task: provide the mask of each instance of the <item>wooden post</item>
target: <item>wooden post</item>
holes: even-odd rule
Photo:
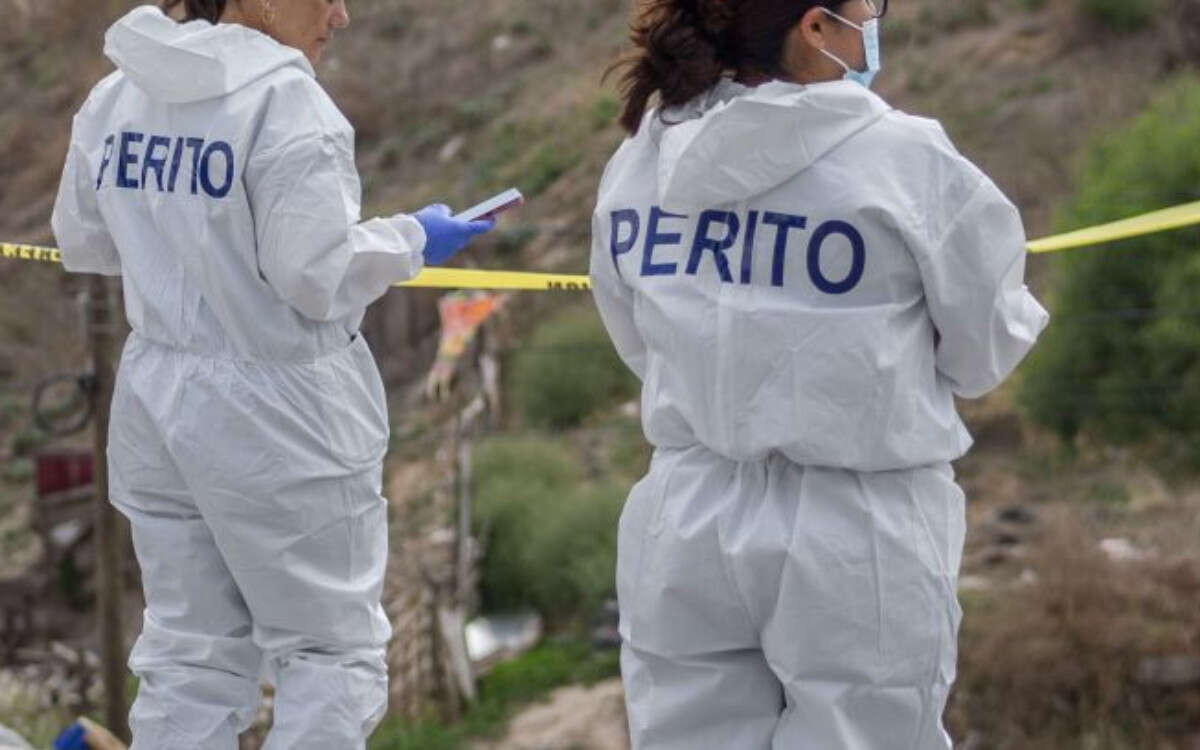
[[[472,446],[469,435],[460,434],[459,439],[456,476],[459,498],[456,550],[455,593],[455,605],[465,613],[470,608],[473,593],[471,589],[471,568],[473,564],[471,545],[472,510],[471,495],[472,471]]]
[[[93,275],[89,280],[88,337],[92,355],[95,384],[92,395],[94,420],[95,531],[97,616],[101,647],[101,669],[104,692],[103,721],[108,728],[120,737],[129,738],[125,691],[125,648],[122,623],[123,575],[122,552],[124,548],[118,516],[108,497],[107,445],[110,411],[115,377],[113,359],[117,325],[107,278]]]

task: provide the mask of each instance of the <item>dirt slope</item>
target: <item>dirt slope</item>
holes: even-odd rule
[[[628,0],[351,0],[352,27],[338,37],[318,72],[356,127],[367,215],[414,209],[435,199],[462,206],[510,185],[520,186],[532,201],[498,232],[470,252],[466,262],[480,267],[585,270],[592,195],[604,163],[622,136],[612,122],[618,106],[613,84],[601,85],[601,73],[624,47]],[[1072,188],[1074,161],[1083,143],[1135,114],[1165,75],[1200,62],[1200,0],[1167,1],[1151,26],[1129,35],[1114,35],[1081,18],[1074,0],[897,0],[885,25],[885,65],[878,91],[899,108],[939,118],[963,151],[980,164],[1021,205],[1032,237],[1049,232],[1054,207]],[[111,69],[101,53],[102,31],[137,0],[0,0],[6,22],[0,30],[0,122],[0,240],[51,243],[48,220],[73,113],[92,84]],[[29,383],[41,375],[83,365],[74,282],[55,269],[0,260],[0,465],[7,463],[14,437],[28,428],[24,405]],[[1017,499],[1088,497],[1126,468],[1117,461],[1058,485],[1035,481],[1037,453],[1003,393],[967,409],[973,428],[984,438],[974,459],[961,467],[981,525],[993,510]],[[432,356],[436,293],[392,293],[372,311],[366,328],[392,386],[421,378]],[[0,515],[26,512],[30,490],[27,482],[0,480]],[[1144,521],[1183,536],[1196,530],[1169,514]],[[532,294],[523,300],[520,323],[554,300]],[[1032,266],[1035,286],[1045,286],[1050,272],[1038,260]],[[394,411],[408,391],[393,387]],[[1018,577],[1023,567],[1015,561],[1002,569]]]

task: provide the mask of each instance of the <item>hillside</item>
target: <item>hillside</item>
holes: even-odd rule
[[[613,84],[601,85],[601,73],[623,48],[627,18],[625,0],[578,3],[549,0],[360,0],[352,4],[353,26],[337,38],[319,72],[357,129],[366,214],[414,209],[436,199],[462,206],[515,183],[532,199],[500,232],[473,250],[469,262],[482,267],[584,270],[592,193],[604,163],[621,136],[611,121],[617,105]],[[1200,57],[1191,3],[1171,3],[1152,26],[1136,34],[1115,35],[1080,17],[1074,0],[957,0],[896,3],[885,25],[885,68],[878,90],[899,109],[939,118],[963,151],[981,165],[1021,205],[1032,236],[1047,232],[1055,203],[1071,188],[1074,156],[1085,141],[1138,110],[1164,75]],[[94,81],[111,68],[100,53],[102,30],[134,2],[65,0],[7,0],[13,22],[0,31],[0,94],[21,104],[0,113],[0,235],[9,241],[51,242],[48,219],[72,113]],[[5,356],[18,381],[58,365],[45,345],[17,356],[8,345],[63,332],[63,319],[49,312],[63,306],[48,290],[62,286],[59,273],[5,263],[2,283],[14,285],[0,302],[0,321],[19,330],[6,337]],[[432,330],[431,295],[396,293],[377,309],[372,325],[385,329],[389,343],[414,343]],[[382,355],[393,377],[412,372],[412,365],[399,366]]]
[[[629,0],[351,0],[352,26],[335,39],[317,72],[356,128],[367,215],[413,210],[435,200],[462,207],[509,186],[520,186],[530,202],[466,254],[464,263],[475,267],[586,272],[593,194],[603,166],[623,135],[613,122],[619,106],[614,84],[601,75],[625,47]],[[1200,0],[1163,1],[1146,27],[1117,33],[1080,12],[1080,0],[897,0],[884,24],[884,67],[877,88],[896,108],[940,119],[957,145],[997,181],[1022,209],[1031,238],[1052,232],[1056,208],[1073,191],[1080,149],[1137,113],[1170,74],[1200,66]],[[1000,675],[1012,691],[1038,687],[996,666],[1006,648],[1033,632],[996,619],[995,578],[1017,585],[1032,570],[1090,570],[1093,556],[1064,552],[1076,542],[1089,549],[1102,537],[1131,536],[1171,561],[1186,554],[1200,523],[1200,494],[1185,491],[1125,456],[1097,451],[1064,471],[1050,439],[1033,429],[1013,410],[1009,389],[964,407],[979,449],[957,468],[973,502],[967,565],[982,612],[964,637],[981,648],[965,663],[966,683],[979,687],[978,675]],[[52,244],[48,221],[72,115],[92,84],[111,69],[101,53],[103,29],[135,3],[131,0],[0,0],[9,22],[0,28],[0,98],[15,105],[0,111],[0,240]],[[47,374],[85,366],[75,281],[56,269],[0,260],[0,469],[29,444],[29,385]],[[414,425],[436,422],[442,415],[420,401],[418,387],[434,356],[437,329],[436,292],[389,293],[369,314],[366,330],[387,378],[396,431],[412,435]],[[0,477],[0,570],[11,570],[37,556],[33,541],[21,528],[32,494],[27,475]],[[518,350],[540,317],[577,299],[565,294],[528,294],[511,308],[507,346]],[[420,480],[393,483],[398,506],[419,502],[430,486],[424,463],[399,464],[435,447],[409,444],[395,462],[399,476]],[[1021,554],[996,553],[995,538],[1007,532],[1004,509],[1037,505],[1037,534],[1019,531]],[[1054,269],[1047,259],[1033,259],[1029,278],[1040,294],[1052,289]],[[965,734],[980,721],[967,716],[962,701],[950,721]],[[1084,604],[1091,600],[1061,579],[1046,579]],[[1064,616],[1082,643],[1090,623]],[[1013,743],[996,747],[1042,747],[996,729]],[[1114,503],[1137,511],[1106,515]],[[1156,593],[1177,591],[1168,581]]]
[[[357,129],[366,214],[410,210],[436,199],[463,206],[506,186],[519,185],[532,199],[528,207],[472,252],[467,262],[483,267],[584,270],[591,199],[600,170],[621,136],[611,121],[617,105],[613,84],[601,85],[601,74],[623,47],[627,17],[625,0],[576,3],[559,0],[361,0],[352,4],[353,26],[337,38],[319,72]],[[1152,26],[1136,34],[1115,35],[1080,17],[1074,0],[925,0],[896,4],[885,25],[885,70],[878,89],[896,107],[941,119],[962,150],[981,165],[1021,205],[1032,236],[1047,232],[1055,203],[1071,188],[1074,155],[1086,140],[1139,109],[1154,88],[1149,84],[1199,56],[1193,3],[1169,3]],[[0,31],[0,94],[21,104],[0,113],[0,236],[9,241],[50,242],[48,218],[72,113],[91,84],[111,68],[100,53],[102,30],[133,2],[65,0],[7,0],[13,22]],[[18,381],[61,365],[49,351],[71,348],[27,343],[59,340],[69,327],[57,313],[64,282],[56,271],[5,264],[2,283],[11,286],[0,302],[0,323],[11,329],[2,355]],[[374,312],[371,327],[387,344],[381,358],[395,383],[415,375],[410,351],[436,327],[430,293],[394,294]]]

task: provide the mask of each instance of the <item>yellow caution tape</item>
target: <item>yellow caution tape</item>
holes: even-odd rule
[[[29,260],[33,261],[57,263],[61,262],[61,255],[57,249],[28,245],[0,243],[0,258],[7,259]]]
[[[426,268],[415,279],[395,285],[413,288],[513,290],[555,291],[586,291],[592,289],[588,276],[446,268]],[[61,263],[61,252],[53,248],[19,244],[0,243],[0,259],[11,259],[55,263]]]
[[[427,268],[411,281],[400,283],[395,286],[409,287],[455,289],[522,290],[547,291],[559,290],[574,291],[591,290],[590,278],[586,276],[467,269]]]
[[[396,285],[412,288],[512,290],[553,291],[586,291],[592,289],[588,276],[448,268],[427,268],[413,280]],[[1030,242],[1028,248],[1031,253],[1048,253],[1106,243],[1200,224],[1200,201]],[[0,243],[0,259],[13,259],[57,263],[62,261],[57,249],[30,245]]]
[[[1200,224],[1200,201],[1150,213],[1119,221],[1088,228],[1031,242],[1028,247],[1030,252],[1037,253],[1053,252],[1110,242]]]

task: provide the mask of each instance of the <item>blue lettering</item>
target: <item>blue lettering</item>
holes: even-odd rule
[[[229,192],[234,182],[234,157],[232,149],[228,143],[221,141],[215,141],[208,146],[204,153],[201,166],[200,179],[206,193],[215,198],[224,198]],[[210,169],[211,159],[214,153],[222,153],[225,164],[225,177],[221,187],[217,188],[211,180]]]
[[[168,192],[175,192],[177,180],[181,165],[184,148],[185,139],[181,137],[176,138],[171,161],[170,172],[168,182]]]
[[[754,247],[758,223],[759,214],[758,211],[749,211],[747,227],[743,243],[743,251],[741,269],[741,284],[746,285],[751,284]]]
[[[712,252],[721,280],[725,283],[732,283],[733,279],[725,253],[736,241],[740,226],[739,219],[735,213],[710,210],[706,210],[700,216],[699,221],[686,271],[690,275],[696,275],[704,252],[708,250]],[[713,240],[708,237],[710,226],[715,223],[722,223],[726,226],[725,236],[719,240]]]
[[[687,219],[686,215],[674,214],[663,211],[657,206],[653,206],[650,210],[648,225],[648,230],[645,242],[641,273],[642,277],[653,276],[665,276],[677,274],[677,264],[673,263],[654,264],[653,259],[653,251],[656,246],[677,244],[682,240],[682,235],[677,233],[659,233],[658,229],[660,220],[664,218]]]
[[[115,135],[109,135],[104,142],[104,147],[95,190],[99,190],[102,184],[107,168],[110,164],[114,149]]]
[[[772,284],[777,287],[782,287],[784,282],[785,261],[789,229],[804,229],[807,225],[807,217],[771,212],[766,212],[763,216],[763,223],[773,225],[777,227],[772,270]]]
[[[757,235],[762,224],[776,227],[771,267],[771,286],[785,286],[788,248],[792,230],[807,230],[809,217],[786,213],[753,210],[743,214],[727,210],[710,209],[701,211],[695,219],[695,231],[687,262],[655,261],[655,249],[681,244],[684,233],[672,230],[663,222],[670,219],[688,220],[690,215],[669,213],[657,206],[650,206],[644,240],[641,235],[642,216],[636,209],[621,209],[610,212],[610,252],[616,273],[621,276],[620,258],[634,251],[640,241],[643,249],[640,272],[642,277],[677,275],[682,265],[687,275],[697,276],[706,254],[711,252],[714,265],[722,283],[735,283],[735,277],[745,286],[753,283]],[[846,294],[861,283],[866,270],[866,246],[863,236],[855,226],[845,221],[831,220],[818,225],[808,244],[807,270],[810,281],[818,291],[832,295]],[[842,279],[830,279],[825,268],[844,268],[844,262],[830,267],[828,257],[844,259],[847,244],[849,249],[849,269]],[[740,240],[742,251],[739,273],[735,276],[729,253]],[[836,235],[845,239],[846,244],[836,243],[834,249],[826,248],[827,240]],[[232,150],[227,152],[227,170],[232,162]],[[205,189],[214,194],[211,186],[205,177]],[[723,230],[715,230],[713,225],[720,225]],[[225,181],[232,182],[231,174]]]
[[[106,137],[97,177],[96,190],[102,187],[115,152],[116,170],[116,186],[125,189],[147,189],[156,185],[159,192],[175,192],[186,149],[191,149],[191,194],[196,195],[202,187],[204,193],[215,198],[225,198],[235,185],[236,168],[234,149],[226,141],[216,141],[206,146],[204,138],[149,135],[134,131],[126,131]],[[135,144],[146,143],[142,151]],[[222,162],[213,162],[218,155]]]
[[[127,171],[130,166],[136,167],[138,162],[138,155],[130,150],[130,144],[142,142],[144,135],[140,132],[123,132],[121,136],[119,157],[118,158],[117,187],[135,189],[139,188],[139,183],[134,179],[130,179]]]
[[[196,195],[198,192],[198,184],[200,172],[200,161],[204,144],[204,140],[200,138],[185,138],[185,145],[193,150],[192,161],[191,194]]]
[[[640,218],[638,212],[632,209],[624,209],[611,212],[611,254],[617,274],[621,277],[621,271],[618,261],[618,257],[631,251],[636,244],[640,230]],[[628,226],[630,230],[629,237],[625,239],[619,239],[621,226]]]
[[[146,177],[152,170],[155,174],[158,191],[163,192],[163,172],[169,154],[171,138],[155,135],[149,139],[143,161],[143,166],[141,176],[141,182],[143,187],[147,185]],[[160,147],[167,150],[160,158],[154,154]]]
[[[862,279],[866,261],[864,240],[856,228],[844,221],[830,221],[821,225],[813,234],[808,248],[808,270],[811,280],[818,289],[828,294],[845,294],[854,288]],[[824,274],[820,266],[821,250],[826,239],[833,234],[839,234],[849,239],[852,255],[851,268],[846,278],[839,282],[830,281]]]

